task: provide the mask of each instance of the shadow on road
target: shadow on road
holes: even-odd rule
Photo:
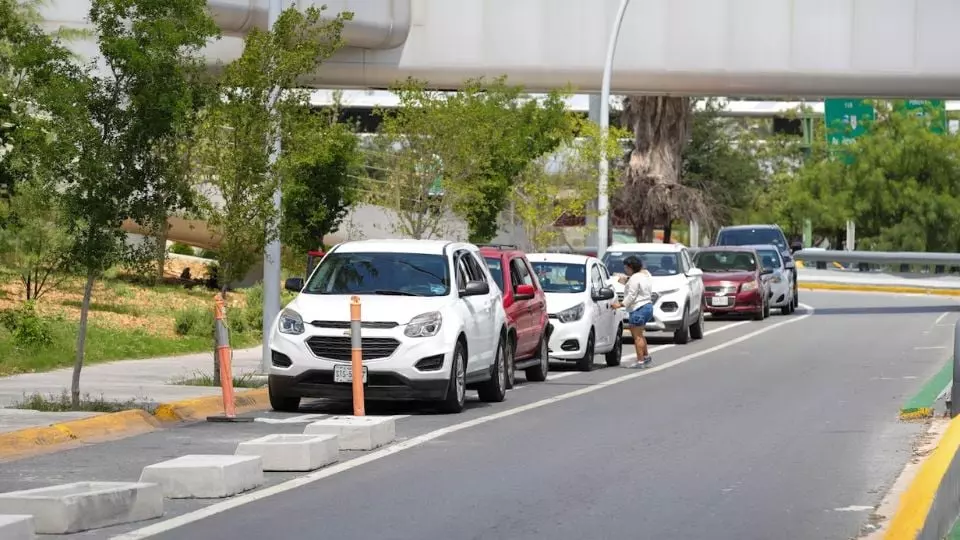
[[[947,312],[960,312],[960,305],[953,304],[949,305],[906,306],[853,307],[831,308],[816,308],[814,312],[814,316],[834,315],[895,315],[918,314],[937,314]]]

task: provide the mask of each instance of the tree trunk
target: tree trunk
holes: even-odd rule
[[[96,273],[88,270],[81,307],[79,326],[76,344],[76,353],[72,376],[71,393],[71,403],[74,410],[80,410],[80,375],[82,370],[85,354],[85,344],[88,325],[88,318],[92,295],[92,291],[96,278]]]
[[[664,225],[663,232],[664,230],[663,241],[664,244],[669,244],[671,240],[672,234],[672,222],[668,221],[666,225]]]
[[[157,225],[160,229],[155,236],[154,240],[156,243],[155,249],[157,268],[157,279],[161,282],[163,281],[165,274],[165,264],[167,259],[166,248],[166,243],[168,235],[168,225],[165,218],[161,223]]]

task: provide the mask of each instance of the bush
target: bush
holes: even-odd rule
[[[184,255],[195,256],[195,252],[194,248],[188,245],[179,242],[175,242],[169,247],[169,252],[175,254]]]
[[[218,260],[218,253],[212,250],[208,249],[203,249],[200,254],[199,257],[212,260]]]
[[[53,342],[52,329],[49,322],[38,314],[32,301],[27,301],[17,308],[0,311],[0,324],[10,332],[16,345],[22,347],[40,347],[49,345]]]
[[[207,309],[196,307],[192,307],[179,310],[175,315],[175,330],[176,334],[183,336],[212,337],[214,330],[214,318],[212,309]]]

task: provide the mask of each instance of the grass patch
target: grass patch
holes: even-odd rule
[[[212,337],[182,336],[174,339],[148,332],[142,328],[124,329],[101,327],[92,322],[88,330],[85,365],[100,363],[109,361],[182,355],[213,350]],[[76,337],[79,323],[64,320],[50,326],[51,341],[48,345],[40,347],[20,347],[16,345],[11,334],[5,330],[0,330],[0,376],[45,371],[72,366],[74,362]],[[230,337],[232,346],[238,348],[250,347],[260,342],[259,336],[235,334]]]
[[[214,386],[212,373],[200,370],[196,370],[192,375],[172,380],[172,384],[190,386],[197,386],[212,387]],[[233,384],[234,388],[261,388],[267,383],[263,377],[259,377],[252,371],[233,376]]]
[[[152,414],[156,406],[152,405],[146,400],[132,400],[122,401],[105,399],[102,395],[98,398],[94,398],[89,394],[81,394],[80,408],[75,410],[72,406],[70,393],[64,390],[59,395],[51,394],[45,396],[39,393],[25,394],[22,400],[15,403],[12,408],[34,410],[44,412],[66,412],[76,410],[90,412],[111,413],[134,409],[142,409]]]
[[[90,309],[91,311],[111,313],[139,317],[144,314],[137,306],[122,304],[108,304],[95,302],[91,302]],[[82,302],[75,300],[68,300],[60,302],[61,305],[81,309]]]

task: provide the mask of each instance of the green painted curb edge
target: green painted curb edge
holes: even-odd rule
[[[933,416],[933,406],[941,391],[943,391],[952,379],[953,373],[953,358],[946,361],[942,369],[922,387],[919,392],[904,404],[900,411],[900,417],[904,419],[927,418]]]

